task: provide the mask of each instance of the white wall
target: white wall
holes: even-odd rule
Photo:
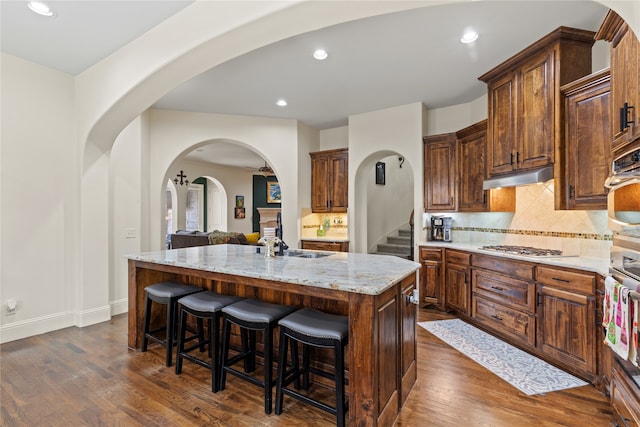
[[[349,126],[343,126],[334,128],[322,130],[320,132],[320,150],[327,150],[343,148],[347,148],[349,141]]]
[[[418,212],[422,212],[423,172],[423,151],[422,147],[423,125],[423,112],[424,106],[420,103],[413,103],[402,106],[350,116],[349,122],[349,228],[350,250],[354,252],[367,252],[369,227],[365,215],[369,206],[368,193],[362,190],[367,188],[374,175],[374,165],[378,159],[391,155],[402,155],[406,160],[405,167],[412,172],[411,182],[406,182],[404,187],[413,187],[413,206],[401,209],[391,204],[379,203],[379,215],[394,218],[393,223],[407,222],[412,207]]]
[[[141,226],[144,221],[141,216],[143,203],[142,177],[143,152],[147,144],[143,136],[148,125],[145,115],[137,118],[122,131],[113,145],[109,159],[110,180],[109,185],[111,210],[110,215],[111,228],[110,239],[110,276],[109,297],[110,311],[112,315],[127,312],[128,290],[127,284],[128,276],[127,264],[124,258],[126,254],[136,253],[142,250],[141,243],[143,239]]]
[[[0,302],[2,306],[0,313],[1,340],[6,341],[72,325],[76,306],[78,251],[75,241],[78,235],[78,148],[75,136],[74,79],[70,76],[3,53],[0,58],[2,67],[1,80],[1,160],[0,203],[2,207],[1,228]],[[17,299],[18,306],[14,313],[8,314],[6,310],[7,299]]]
[[[366,211],[367,233],[367,253],[376,252],[378,243],[386,243],[386,235],[392,233],[401,228],[407,229],[411,211],[414,207],[414,193],[413,170],[410,162],[405,159],[401,168],[398,154],[381,158],[372,158],[373,165],[368,165],[363,170],[368,179],[366,183],[367,202]],[[385,163],[385,185],[375,184],[375,164],[378,160]],[[363,191],[360,187],[357,191]]]

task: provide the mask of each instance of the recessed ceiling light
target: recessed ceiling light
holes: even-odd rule
[[[278,106],[283,107],[288,105],[287,101],[284,99],[279,99],[276,103]]]
[[[50,17],[54,15],[53,11],[45,4],[41,2],[37,1],[29,1],[27,4],[30,10],[40,15]]]
[[[468,31],[470,32],[466,32],[461,39],[461,42],[467,44],[465,43],[470,43],[478,39],[478,35],[479,34],[473,31]]]
[[[323,49],[318,49],[313,53],[313,57],[318,60],[323,60],[327,58],[328,57],[328,53]]]

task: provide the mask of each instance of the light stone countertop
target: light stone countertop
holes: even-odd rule
[[[393,256],[339,252],[324,252],[332,255],[320,258],[303,258],[290,256],[264,257],[264,246],[260,254],[256,253],[256,246],[222,244],[126,255],[128,259],[159,264],[275,281],[363,294],[378,295],[421,267],[419,263]],[[309,253],[317,253],[322,251],[301,250],[294,250]]]
[[[425,242],[420,242],[419,246],[448,248],[507,258],[541,264],[551,265],[561,267],[577,269],[594,272],[604,276],[609,274],[610,259],[579,256],[540,257],[516,255],[487,250],[482,250],[481,245],[465,243],[445,242],[427,241]]]

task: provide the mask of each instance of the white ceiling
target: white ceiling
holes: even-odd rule
[[[595,1],[475,1],[428,7],[360,20],[319,30],[278,42],[234,59],[210,70],[177,87],[156,102],[154,108],[297,119],[320,130],[345,125],[350,115],[421,101],[430,109],[468,102],[486,93],[486,86],[476,78],[561,25],[596,31],[608,9]],[[1,51],[75,75],[86,69],[188,5],[192,1],[94,1],[48,1],[57,14],[53,19],[35,15],[28,10],[24,1],[1,0],[0,5]],[[265,162],[255,154],[251,160],[248,150],[222,143],[189,156],[217,163],[258,168]],[[459,39],[468,27],[481,34],[477,41],[468,45],[460,44]],[[311,55],[316,47],[324,47],[330,55],[325,61],[315,61]],[[275,105],[278,98],[286,98],[289,105],[283,108]]]

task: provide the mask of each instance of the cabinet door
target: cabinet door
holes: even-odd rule
[[[537,336],[538,348],[555,359],[566,364],[589,374],[595,374],[596,361],[595,332],[595,304],[594,297],[566,291],[538,284],[538,332]]]
[[[312,211],[318,213],[329,212],[329,193],[330,189],[329,184],[329,178],[330,168],[328,155],[317,155],[313,154],[311,164],[312,173],[311,182],[311,187]]]
[[[401,305],[402,339],[401,352],[402,352],[401,375],[401,394],[400,405],[405,402],[417,378],[417,371],[416,358],[417,354],[416,339],[417,309],[415,304],[411,302],[411,297],[416,286],[415,277],[415,273],[403,280],[401,290],[402,294]]]
[[[609,173],[611,145],[610,114],[610,86],[608,76],[605,75],[602,79],[586,83],[583,87],[569,93],[565,102],[565,123],[566,129],[565,138],[565,159],[567,168],[566,183],[562,184],[562,176],[559,177],[558,185],[564,187],[559,191],[565,195],[563,202],[558,208],[583,210],[592,209],[607,209],[607,190],[604,183]]]
[[[554,159],[554,140],[555,136],[554,113],[555,94],[554,75],[554,51],[550,50],[535,56],[523,63],[518,73],[518,88],[517,99],[518,104],[517,115],[519,119],[517,123],[517,139],[516,164],[518,169],[532,169],[552,164]]]
[[[329,207],[331,212],[347,212],[348,202],[348,154],[346,151],[332,154],[329,159],[330,179],[327,184],[329,189]]]
[[[487,207],[487,201],[486,192],[482,187],[485,176],[486,165],[485,161],[486,145],[486,132],[480,132],[472,136],[460,140],[459,145],[459,177],[460,181],[459,190],[459,211],[464,212],[485,211]]]
[[[468,271],[468,267],[447,263],[446,270],[446,279],[445,296],[446,306],[463,314],[469,314],[469,294]]]
[[[341,149],[311,153],[311,198],[312,210],[314,213],[343,212],[347,212],[348,202],[348,151],[345,149]]]
[[[516,93],[515,74],[508,73],[503,76],[491,82],[488,87],[489,111],[487,158],[487,168],[490,176],[498,175],[514,171],[514,164],[516,133],[515,121],[516,113]]]
[[[614,120],[612,149],[617,150],[640,135],[638,120],[640,115],[637,111],[640,107],[638,98],[640,67],[638,56],[640,52],[639,40],[625,22],[620,31],[620,36],[613,41],[611,52],[611,68],[612,116]],[[627,121],[634,121],[626,127],[621,128],[621,110],[626,102],[631,108],[627,114]]]
[[[430,142],[425,144],[425,207],[427,211],[455,211],[456,207],[456,144],[455,135],[452,135],[447,141],[437,142]]]

